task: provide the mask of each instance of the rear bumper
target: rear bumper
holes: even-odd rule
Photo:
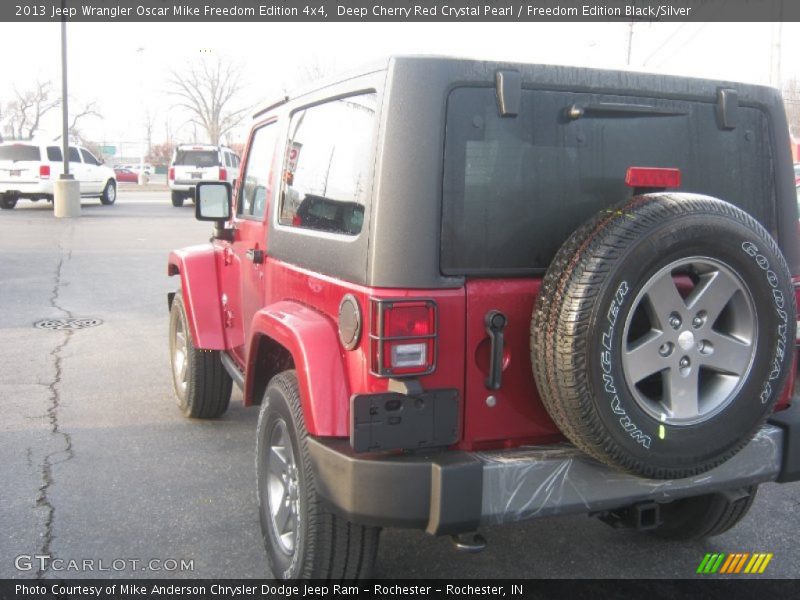
[[[184,192],[194,192],[196,185],[200,180],[193,181],[195,182],[187,181],[169,181],[168,183],[170,190]]]
[[[53,194],[53,181],[0,181],[0,194],[9,193],[13,195],[22,197],[31,196],[44,196]]]
[[[667,502],[677,499],[774,481],[788,482],[800,479],[800,404],[781,412],[759,431],[750,444],[723,465],[698,476],[676,480],[650,480],[619,472],[595,461],[567,444],[486,452],[443,451],[411,455],[355,455],[346,440],[309,438],[309,445],[316,476],[316,488],[333,510],[355,522],[372,525],[425,529],[435,535],[471,531],[482,525],[500,524],[547,516],[588,513],[619,508],[646,501]]]

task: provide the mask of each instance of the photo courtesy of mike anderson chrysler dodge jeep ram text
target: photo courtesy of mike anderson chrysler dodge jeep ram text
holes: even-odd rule
[[[800,274],[797,206],[785,112],[778,90],[746,84],[577,68],[399,56],[271,104],[256,114],[237,182],[198,182],[196,217],[215,223],[211,243],[172,251],[167,268],[180,288],[170,295],[169,347],[177,403],[188,418],[215,418],[226,412],[233,382],[243,389],[244,405],[260,405],[256,439],[256,488],[267,555],[274,577],[351,579],[370,575],[382,527],[414,528],[452,537],[460,549],[479,550],[485,543],[478,528],[546,516],[584,513],[673,540],[722,534],[745,516],[760,484],[800,479],[800,407],[791,401],[796,318],[794,276]]]

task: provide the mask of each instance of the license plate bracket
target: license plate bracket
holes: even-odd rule
[[[458,440],[458,391],[453,389],[428,390],[414,396],[391,392],[375,394],[354,395],[351,399],[351,434],[350,439],[351,447],[357,452],[381,451],[403,449],[407,450],[451,445]]]

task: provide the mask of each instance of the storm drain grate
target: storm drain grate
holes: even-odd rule
[[[100,319],[94,318],[80,318],[78,319],[45,319],[34,323],[34,327],[38,329],[53,330],[76,330],[99,326],[104,322]]]

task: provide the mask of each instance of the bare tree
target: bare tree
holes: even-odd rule
[[[284,92],[288,93],[293,88],[302,87],[324,78],[336,70],[335,61],[328,57],[323,59],[315,55],[306,58],[298,67],[294,72],[294,78],[288,85],[284,86]]]
[[[157,114],[148,107],[145,112],[144,123],[146,144],[147,148],[147,156],[151,153],[153,146],[153,133],[156,123]]]
[[[39,127],[42,117],[48,112],[60,104],[60,99],[52,97],[51,81],[45,82],[37,81],[34,88],[22,91],[14,89],[14,98],[6,104],[3,117],[3,128],[8,136],[13,139],[31,139]]]
[[[84,138],[81,134],[78,128],[78,124],[81,119],[85,119],[87,117],[103,117],[98,110],[97,104],[95,101],[91,101],[73,113],[71,122],[68,129],[70,135],[74,136],[84,141]],[[75,103],[70,99],[70,107]]]
[[[26,90],[14,90],[14,98],[0,108],[0,124],[5,134],[11,139],[30,140],[39,129],[44,115],[53,109],[61,105],[61,97],[53,97],[52,83],[37,81],[33,88]],[[96,102],[91,101],[73,112],[69,130],[71,134],[80,137],[77,123],[89,116],[101,117]],[[70,106],[76,106],[73,100]]]
[[[189,113],[191,122],[204,129],[211,144],[218,144],[224,135],[241,122],[248,112],[249,107],[235,108],[241,88],[240,83],[240,67],[221,57],[199,59],[189,66],[188,71],[172,72],[169,82],[174,89],[172,93],[180,99],[179,105]]]
[[[175,148],[175,144],[169,140],[163,143],[154,145],[146,158],[147,162],[157,166],[169,166]]]

